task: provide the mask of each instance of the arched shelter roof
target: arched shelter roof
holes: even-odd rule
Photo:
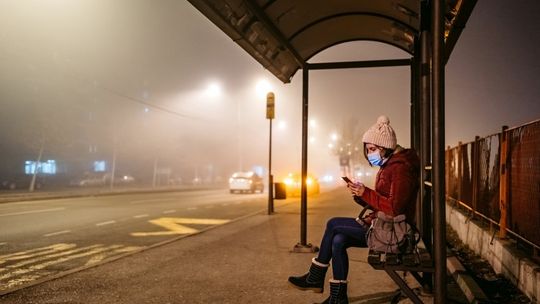
[[[414,56],[415,47],[422,28],[422,6],[425,1],[415,0],[334,0],[330,1],[316,0],[189,0],[195,7],[261,64],[283,82],[288,83],[298,69],[303,68],[309,59],[318,53],[332,46],[345,42],[363,40],[379,41],[399,48]],[[447,6],[447,12],[445,16],[445,48],[447,60],[477,0],[449,0]]]

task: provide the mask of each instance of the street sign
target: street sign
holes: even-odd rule
[[[267,95],[267,103],[266,118],[269,119],[274,119],[275,115],[274,116],[275,101],[275,97],[273,92],[269,92]]]

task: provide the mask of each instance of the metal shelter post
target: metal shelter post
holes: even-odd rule
[[[307,63],[303,66],[302,100],[302,149],[301,172],[301,199],[300,222],[300,242],[295,245],[292,252],[314,252],[318,251],[318,247],[307,242],[307,188],[305,182],[307,176],[308,156],[308,116],[309,104],[308,100],[309,82],[309,70],[315,70],[334,69],[357,68],[388,67],[407,66],[411,66],[411,95],[415,95],[412,90],[416,85],[413,76],[415,70],[412,66],[413,59],[391,59],[387,60],[356,61],[344,62],[315,63],[311,64]],[[411,101],[413,104],[411,108],[411,120],[415,120],[420,110],[415,110],[414,101]],[[417,131],[419,125],[411,121],[411,128]],[[411,98],[416,100],[415,96]]]
[[[445,100],[444,95],[445,71],[444,66],[445,62],[444,45],[444,16],[446,0],[433,0],[431,9],[432,13],[432,88],[433,92],[432,97],[432,113],[433,135],[432,151],[433,153],[432,176],[434,205],[433,213],[434,219],[434,246],[435,280],[435,294],[434,303],[445,303],[446,299],[446,258],[445,203],[445,181],[444,168],[445,164],[444,159],[445,153]]]
[[[422,237],[428,251],[433,254],[433,231],[432,208],[432,189],[428,182],[431,183],[431,135],[431,58],[430,37],[429,33],[431,24],[430,20],[429,7],[424,1],[422,7],[421,31],[419,39],[419,57],[420,71],[419,75],[420,121],[420,148],[419,152],[420,156],[421,169],[420,178],[422,183],[419,190],[420,204],[420,217],[421,221],[418,226],[422,232]],[[432,273],[424,273],[424,281],[431,285],[429,286],[424,286],[424,289],[429,288],[428,292],[432,292],[433,282]]]
[[[307,168],[308,163],[307,159],[308,155],[308,105],[309,77],[309,68],[307,64],[302,69],[303,74],[302,93],[302,149],[301,172],[301,196],[300,239],[300,243],[296,244],[292,252],[314,252],[318,251],[318,247],[312,245],[307,243],[307,190],[306,186]]]

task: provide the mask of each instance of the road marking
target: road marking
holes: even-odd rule
[[[97,226],[101,226],[108,225],[116,223],[116,221],[115,220],[111,220],[109,221],[108,221],[103,222],[99,223],[94,224]]]
[[[37,280],[46,276],[58,273],[60,267],[56,264],[69,263],[76,263],[80,265],[90,265],[98,263],[109,258],[138,250],[143,247],[134,246],[112,245],[95,244],[80,248],[75,244],[70,244],[61,243],[43,247],[0,256],[0,275],[0,291],[12,288],[16,286]],[[68,262],[71,260],[79,260],[76,262]],[[87,256],[88,260],[84,261]]]
[[[212,205],[207,205],[209,206],[205,206],[205,209],[210,209],[215,207]]]
[[[131,201],[128,203],[133,204],[139,204],[150,203],[161,202],[172,201],[177,200],[173,198],[169,198],[167,199],[151,199],[137,200]]]
[[[134,218],[142,218],[150,216],[147,214],[139,214],[141,215],[136,215],[132,217]]]
[[[76,246],[75,244],[70,244],[60,243],[44,247],[23,251],[5,255],[0,255],[0,264],[4,263],[7,260],[14,260],[27,258],[31,256],[36,255],[46,254],[52,251],[64,250],[72,248]]]
[[[38,210],[27,211],[8,213],[4,214],[0,214],[0,217],[16,215],[20,215],[36,213],[49,212],[56,211],[65,210],[64,206],[59,208],[44,209]]]
[[[187,210],[196,210],[199,208],[195,207],[191,207],[187,208]]]
[[[228,206],[230,204],[228,203],[223,203],[222,206]]]
[[[65,251],[66,248],[58,248],[48,252],[52,254],[44,255],[39,254],[34,256],[26,256],[30,259],[27,259],[18,263],[6,266],[6,268],[0,268],[0,273],[6,270],[14,269],[18,269],[29,264],[31,264],[48,260],[55,258],[64,256],[99,247],[102,247],[102,245],[92,245],[90,246],[84,247]],[[75,244],[71,244],[74,246],[72,248],[77,246]],[[10,260],[16,260],[20,258],[15,259],[7,259]]]
[[[0,242],[0,246],[2,246],[8,243],[4,242]]]
[[[229,222],[229,220],[219,219],[209,219],[187,218],[171,218],[166,217],[148,221],[151,223],[157,225],[166,229],[166,231],[148,232],[135,232],[130,234],[133,236],[158,236],[167,235],[190,234],[200,231],[196,229],[182,225],[183,224],[211,225],[218,225],[223,224]]]
[[[43,235],[45,237],[55,236],[57,235],[66,234],[72,232],[69,230],[62,230],[64,231],[60,231],[47,234]]]
[[[136,246],[131,246],[119,247],[118,245],[114,245],[114,248],[113,246],[109,247],[114,249],[114,250],[107,252],[101,253],[91,257],[86,263],[85,266],[86,266],[98,263],[111,256],[118,254],[127,253],[140,249],[142,247]]]
[[[38,270],[42,269],[49,266],[62,263],[71,260],[103,252],[104,251],[109,250],[109,248],[94,248],[89,251],[65,257],[55,260],[46,262],[41,264],[35,265],[25,269],[18,269],[9,273],[0,276],[0,280],[4,280],[17,275],[21,275]],[[115,245],[116,247],[120,247],[119,245]],[[101,245],[93,245],[96,246],[103,246]],[[88,247],[93,247],[92,245]],[[89,248],[84,248],[87,249]]]
[[[162,212],[164,213],[162,214],[167,214],[174,213],[177,211],[175,210],[167,210]]]

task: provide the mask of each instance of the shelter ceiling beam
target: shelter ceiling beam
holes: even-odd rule
[[[456,0],[450,1],[453,5],[449,4],[448,12],[445,17],[446,22],[445,37],[445,54],[444,63],[447,63],[452,52],[462,32],[465,27],[468,20],[476,4],[477,0]]]
[[[245,0],[246,5],[255,15],[268,31],[286,50],[288,52],[292,55],[297,64],[303,69],[306,63],[305,61],[296,50],[282,34],[280,30],[275,27],[274,24],[268,17],[260,7],[256,4],[254,0]]]
[[[334,62],[322,63],[306,63],[309,70],[337,69],[354,68],[361,68],[380,67],[403,66],[410,66],[412,61],[411,59],[390,59],[388,60],[382,60],[360,61]]]

